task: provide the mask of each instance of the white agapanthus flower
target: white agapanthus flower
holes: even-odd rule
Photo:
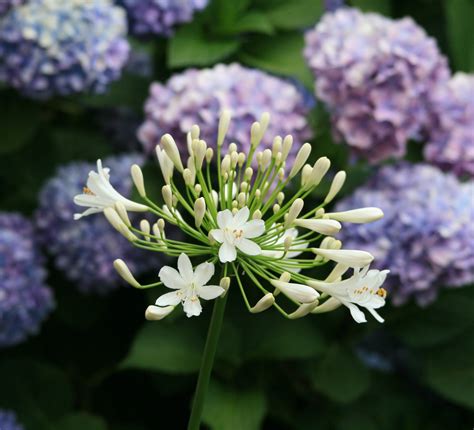
[[[136,288],[167,287],[175,290],[159,297],[156,303],[146,310],[146,319],[159,320],[167,316],[181,302],[187,316],[199,315],[202,309],[200,300],[216,299],[216,306],[223,307],[228,287],[239,291],[248,310],[254,314],[272,308],[291,319],[332,310],[342,304],[349,308],[357,322],[366,321],[359,307],[366,308],[380,321],[376,310],[385,304],[384,291],[380,287],[387,272],[367,271],[374,257],[370,253],[360,250],[345,250],[340,241],[332,237],[339,232],[345,222],[355,223],[372,222],[383,215],[378,208],[363,208],[345,212],[326,212],[326,207],[343,187],[347,174],[343,171],[335,172],[327,193],[319,204],[311,204],[306,200],[324,179],[330,168],[329,158],[321,157],[312,164],[307,163],[312,149],[309,143],[302,144],[291,165],[287,159],[293,144],[292,136],[275,137],[271,148],[260,150],[260,144],[269,123],[269,114],[263,114],[261,120],[253,124],[250,131],[250,150],[241,153],[236,143],[224,144],[231,114],[224,111],[219,122],[217,141],[210,146],[201,138],[198,125],[192,126],[187,136],[188,158],[184,159],[171,135],[165,134],[155,150],[165,184],[162,189],[163,202],[154,202],[147,196],[143,174],[138,166],[132,166],[131,175],[143,203],[136,203],[121,196],[110,184],[108,171],[98,161],[98,171],[90,173],[85,192],[75,198],[76,203],[89,208],[81,216],[102,212],[117,231],[138,247],[178,258],[178,271],[167,266],[160,270],[160,282],[141,286],[122,260],[116,260],[115,268],[124,279]],[[133,226],[126,211],[146,211],[156,218],[156,223],[142,220]],[[315,279],[319,266],[335,265],[331,275],[322,281]],[[178,240],[168,237],[166,227],[169,223],[180,230],[184,239]],[[253,304],[249,298],[249,289],[257,289],[259,296]],[[355,275],[346,280],[340,280],[349,267],[354,269]],[[218,275],[214,285],[207,285],[214,273],[214,267]]]

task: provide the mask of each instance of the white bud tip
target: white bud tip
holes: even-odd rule
[[[262,312],[270,308],[275,302],[275,298],[273,294],[272,293],[268,293],[262,297],[256,304],[256,305],[251,308],[250,307],[250,312],[253,313],[257,313]]]
[[[160,306],[149,305],[145,312],[145,318],[150,321],[158,321],[162,319],[168,315],[174,310],[174,306],[158,307]]]

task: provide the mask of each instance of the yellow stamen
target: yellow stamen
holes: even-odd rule
[[[96,195],[87,187],[83,187],[83,193],[85,194],[92,195]]]

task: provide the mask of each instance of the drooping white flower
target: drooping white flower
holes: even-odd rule
[[[349,309],[354,320],[359,323],[366,322],[365,314],[359,308],[359,306],[368,310],[378,322],[384,322],[383,318],[374,310],[385,306],[386,291],[381,286],[385,280],[389,270],[369,270],[369,265],[361,269],[354,269],[354,275],[346,280],[328,283],[323,281],[313,280],[306,282],[311,286],[319,291],[324,292],[336,299]]]
[[[286,282],[280,279],[281,280],[271,280],[270,283],[284,294],[294,300],[301,303],[313,303],[319,297],[319,293],[315,289],[310,287],[306,285],[294,283]]]
[[[158,298],[155,304],[160,307],[175,306],[181,303],[185,312],[188,317],[201,315],[202,307],[199,299],[210,300],[217,298],[225,291],[222,287],[215,285],[206,285],[214,274],[215,269],[213,264],[206,262],[198,265],[194,271],[189,257],[183,253],[178,258],[178,271],[170,266],[166,266],[162,267],[159,273],[159,277],[165,286],[176,291],[174,291],[163,295]]]
[[[258,255],[262,253],[260,246],[250,239],[256,238],[262,235],[265,231],[265,225],[263,220],[248,220],[250,215],[249,208],[245,206],[238,211],[234,216],[230,210],[220,211],[217,215],[217,222],[219,229],[214,229],[210,231],[211,236],[218,242],[222,244],[219,250],[219,258],[222,263],[235,261],[237,257],[237,248],[242,252],[248,255]]]
[[[91,171],[88,176],[87,185],[84,189],[83,193],[75,196],[74,199],[75,204],[88,208],[83,213],[74,215],[74,219],[79,219],[82,217],[101,212],[106,208],[114,206],[116,202],[121,202],[126,210],[134,212],[144,212],[148,210],[147,206],[134,202],[124,197],[111,185],[110,180],[109,169],[103,167],[100,158],[97,162],[97,172]]]

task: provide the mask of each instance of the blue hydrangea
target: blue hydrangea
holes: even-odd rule
[[[390,291],[393,302],[397,304],[403,303],[413,296],[419,304],[425,305],[435,299],[440,288],[468,285],[474,282],[474,207],[473,203],[474,189],[474,181],[461,184],[453,174],[445,174],[435,167],[427,165],[412,165],[403,163],[395,166],[385,166],[364,186],[338,204],[337,210],[345,210],[355,207],[373,206],[380,207],[385,213],[384,218],[371,224],[351,225],[340,234],[346,248],[365,249],[375,255],[375,268],[390,269],[390,274],[386,284]]]
[[[31,222],[19,214],[11,213],[0,213],[0,347],[15,345],[25,340],[28,336],[38,333],[40,326],[54,306],[53,296],[50,288],[46,286],[45,281],[47,273],[43,265],[44,261],[34,240],[34,230]]]
[[[127,12],[130,24],[130,31],[136,35],[153,34],[169,36],[172,32],[173,28],[178,24],[191,21],[194,13],[206,7],[208,0],[120,0],[119,4],[123,6]]]
[[[182,73],[172,76],[166,84],[152,83],[150,90],[150,96],[145,105],[146,120],[139,130],[139,138],[148,152],[152,151],[159,142],[163,134],[170,133],[175,139],[181,150],[186,153],[186,134],[194,123],[199,125],[202,138],[211,146],[215,144],[220,113],[224,109],[229,109],[232,114],[232,120],[227,136],[227,141],[243,145],[242,150],[247,153],[250,147],[249,130],[253,122],[259,120],[263,112],[269,111],[272,116],[268,130],[262,144],[268,147],[271,143],[274,136],[292,134],[294,138],[293,155],[303,142],[312,137],[312,130],[306,118],[312,105],[301,88],[292,83],[259,70],[250,69],[235,63],[229,65],[219,64],[211,68],[199,70],[189,69]]]
[[[324,0],[325,9],[330,12],[334,11],[339,8],[343,7],[345,4],[345,0]]]
[[[9,411],[0,409],[0,430],[24,430],[24,427],[18,423],[17,418],[14,412]]]
[[[26,1],[24,0],[0,0],[0,16],[5,14],[10,8],[18,6],[21,4],[22,4]]]
[[[90,216],[77,221],[73,221],[73,214],[81,211],[73,202],[73,197],[82,192],[88,173],[96,168],[94,164],[86,162],[73,162],[58,169],[54,177],[47,181],[39,195],[39,207],[36,214],[36,223],[40,232],[41,241],[53,257],[55,266],[65,274],[67,278],[76,283],[80,291],[85,292],[106,293],[122,285],[121,279],[116,273],[113,267],[113,261],[117,258],[123,258],[135,274],[158,266],[154,255],[133,247],[129,242],[114,230],[103,215]],[[124,155],[105,159],[103,165],[110,168],[112,185],[124,196],[131,196],[132,182],[130,176],[130,166],[135,163],[143,164],[143,157],[136,155]]]
[[[58,0],[31,0],[27,3],[11,9],[0,22],[0,79],[29,96],[39,98],[48,98],[54,95],[66,95],[87,91],[104,92],[110,82],[117,79],[128,57],[129,47],[126,37],[127,30],[126,17],[123,9],[113,5],[111,0],[70,1]]]

